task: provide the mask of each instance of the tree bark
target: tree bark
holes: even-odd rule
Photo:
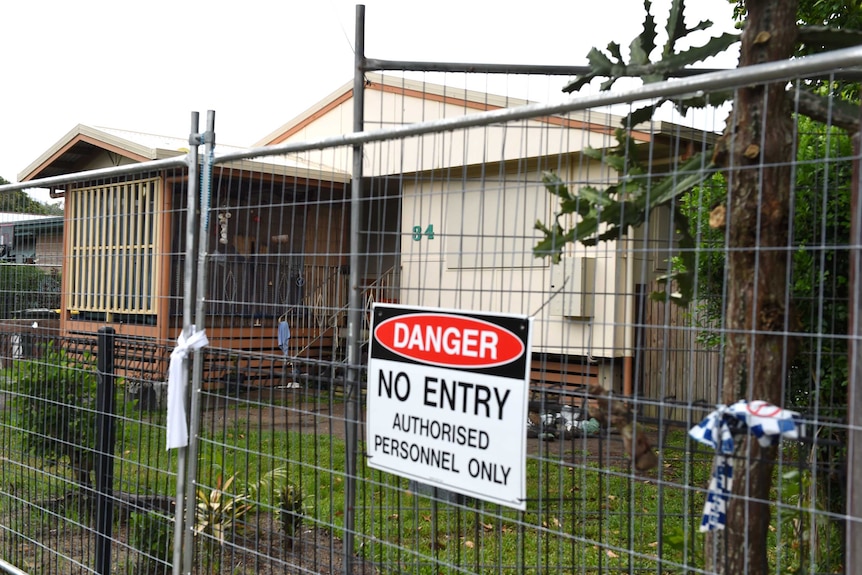
[[[788,272],[791,257],[788,240],[790,215],[791,179],[790,163],[794,157],[791,114],[783,83],[743,88],[737,92],[732,116],[723,138],[730,184],[728,197],[726,338],[723,385],[723,402],[729,405],[741,399],[761,399],[777,405],[782,405],[784,381],[793,346],[786,333],[793,328],[790,311]],[[727,528],[708,541],[711,569],[726,575],[768,575],[767,537],[770,520],[769,496],[775,448],[762,448],[747,435],[736,439],[732,496],[727,508]],[[796,0],[746,0],[747,15],[740,56],[740,66],[785,59],[793,55],[796,39]]]

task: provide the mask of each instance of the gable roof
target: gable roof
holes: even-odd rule
[[[474,113],[516,107],[536,103],[528,100],[447,86],[380,74],[366,73],[365,90],[399,95],[403,97],[453,106],[463,114]],[[282,143],[339,106],[351,100],[353,96],[353,81],[345,84],[255,143],[255,147]],[[565,127],[610,134],[619,126],[623,117],[608,113],[586,112],[580,111],[561,116],[539,118],[535,120],[556,124]],[[632,135],[637,140],[648,141],[656,129],[650,130],[634,130]],[[404,118],[405,123],[419,122],[424,118]]]
[[[140,132],[78,124],[17,175],[20,182],[29,181],[57,175],[62,175],[99,167],[105,167],[163,159],[187,154],[189,150],[188,139]],[[347,181],[350,175],[326,166],[286,156],[274,156],[255,160],[246,160],[260,168],[281,173],[301,172],[304,177],[328,178],[337,181]],[[218,144],[217,152],[243,151],[247,148]]]
[[[107,153],[105,161],[117,165],[123,161],[130,162],[140,162],[177,156],[187,153],[187,143],[180,139],[105,128],[99,128],[78,124],[17,175],[20,182],[52,176],[66,174],[86,169],[85,162],[99,153]]]

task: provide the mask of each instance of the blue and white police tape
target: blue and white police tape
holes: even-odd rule
[[[803,425],[799,420],[799,413],[783,409],[761,400],[749,402],[742,400],[730,406],[720,405],[702,421],[689,431],[689,435],[695,440],[716,450],[715,460],[700,528],[701,532],[725,528],[727,505],[732,488],[733,474],[732,456],[734,448],[733,430],[743,428],[755,436],[761,446],[765,447],[776,444],[782,439],[798,439],[803,433]]]

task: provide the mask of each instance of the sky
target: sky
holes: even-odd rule
[[[237,3],[220,0],[45,0],[38,2],[4,2],[0,8],[0,76],[3,86],[0,102],[0,176],[16,183],[18,174],[79,123],[183,138],[189,134],[192,110],[200,112],[202,128],[208,110],[215,110],[216,142],[248,147],[352,79],[356,1],[343,0],[246,0]],[[365,56],[375,59],[526,64],[586,65],[586,54],[592,46],[603,47],[613,39],[625,48],[641,29],[644,13],[641,0],[494,0],[433,0],[365,0]],[[732,5],[726,0],[689,0],[686,21],[689,26],[708,18],[716,24],[714,35],[732,29]],[[568,79],[555,77],[547,86],[512,95],[538,101],[563,98],[559,91]],[[660,28],[664,26],[669,0],[655,0],[652,10]],[[732,54],[704,66],[734,67],[736,58]]]

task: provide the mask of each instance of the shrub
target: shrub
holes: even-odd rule
[[[0,318],[13,318],[14,312],[26,309],[37,308],[57,309],[60,305],[59,276],[45,271],[35,266],[7,263],[0,263]]]
[[[82,486],[91,486],[94,464],[96,391],[98,381],[94,360],[88,353],[78,358],[47,345],[42,359],[16,362],[10,385],[14,393],[13,404],[18,426],[26,432],[23,441],[25,449],[38,456],[67,464],[71,469],[77,482]]]
[[[291,483],[285,483],[278,494],[279,522],[280,527],[287,537],[287,542],[290,548],[294,546],[296,536],[301,526],[304,514],[303,505],[303,499],[300,490]]]

